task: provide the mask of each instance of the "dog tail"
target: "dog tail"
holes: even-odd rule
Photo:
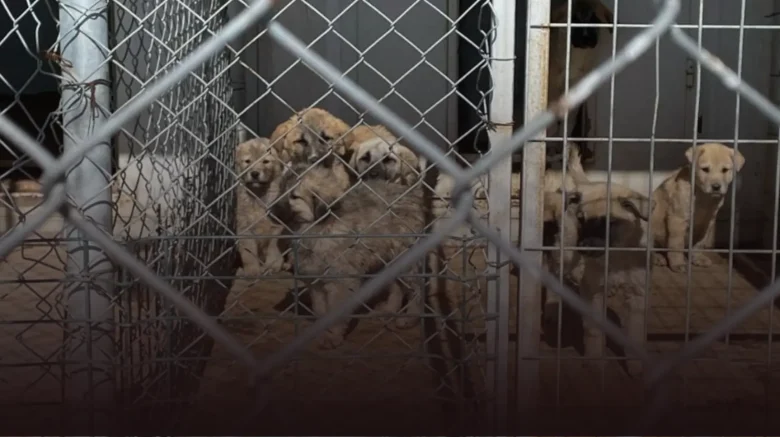
[[[567,163],[567,172],[577,184],[590,182],[585,173],[582,163],[579,147],[576,143],[570,142],[567,145],[568,152]]]

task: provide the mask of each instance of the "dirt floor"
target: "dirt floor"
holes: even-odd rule
[[[363,315],[340,349],[322,352],[315,346],[276,373],[270,392],[275,399],[314,402],[373,402],[415,400],[415,412],[439,412],[445,398],[456,407],[465,405],[464,398],[474,398],[485,406],[494,377],[488,347],[488,326],[495,318],[495,312],[483,310],[489,279],[484,276],[484,249],[472,248],[465,253],[451,250],[446,254],[450,276],[467,280],[447,281],[445,292],[430,296],[431,307],[438,315],[436,322],[397,332],[382,321]],[[30,243],[16,249],[0,267],[0,390],[3,405],[61,402],[62,389],[60,365],[63,333],[62,316],[58,310],[62,287],[64,250]],[[718,343],[682,369],[676,389],[681,400],[694,405],[729,404],[780,405],[777,387],[780,382],[778,346],[768,347],[769,320],[777,330],[778,317],[766,309],[735,329],[727,342]],[[702,332],[745,304],[762,284],[733,270],[729,289],[728,263],[718,258],[714,268],[694,270],[690,298],[686,294],[686,277],[658,267],[654,272],[648,324],[649,349],[658,354],[679,350],[686,334],[686,308],[690,305],[689,336]],[[539,386],[543,403],[555,405],[620,405],[641,400],[640,382],[629,378],[615,359],[603,366],[587,364],[581,358],[581,319],[565,311],[560,349],[555,347],[557,333],[544,331],[539,352]],[[258,358],[279,350],[313,322],[301,307],[284,301],[293,281],[282,279],[254,282],[236,280],[221,321]],[[202,379],[198,394],[204,402],[235,400],[248,393],[246,369],[217,344]],[[516,312],[514,298],[510,304],[510,328],[509,369],[515,368]],[[512,277],[510,290],[515,297],[516,278]],[[514,387],[514,374],[506,380]]]

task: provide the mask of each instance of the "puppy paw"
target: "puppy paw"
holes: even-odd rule
[[[654,265],[659,266],[664,266],[668,265],[666,256],[660,253],[654,253],[653,256]]]
[[[283,271],[286,271],[290,269],[290,265],[281,258],[277,258],[264,264],[263,274],[266,275]]]
[[[248,277],[244,279],[254,280],[261,276],[263,272],[260,266],[256,264],[243,268],[243,275]]]
[[[673,264],[669,265],[670,270],[671,270],[676,273],[685,273],[687,270],[687,265],[683,263],[684,264]]]
[[[692,264],[699,267],[710,267],[713,263],[710,257],[702,253],[693,254],[692,259]]]
[[[418,325],[419,321],[419,317],[400,317],[395,320],[395,326],[397,329],[404,330],[409,329]]]
[[[324,335],[319,342],[319,348],[323,350],[329,350],[336,349],[344,343],[344,336],[340,334],[334,333],[328,330]]]
[[[643,373],[643,364],[641,360],[628,360],[626,363],[626,369],[629,375],[633,378],[640,378]]]

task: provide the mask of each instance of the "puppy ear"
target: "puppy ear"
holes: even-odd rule
[[[656,203],[652,200],[643,196],[641,197],[618,197],[619,204],[624,208],[634,214],[638,218],[644,221],[648,221]]]
[[[732,155],[734,158],[734,162],[736,167],[736,171],[739,172],[744,165],[745,163],[745,159],[741,152],[737,151],[739,150],[732,149]]]
[[[689,163],[693,163],[694,155],[694,153],[698,150],[696,146],[692,146],[686,150],[685,155]]]
[[[614,24],[614,16],[613,12],[602,3],[600,1],[596,1],[593,5],[593,9],[595,14],[599,20],[603,24]],[[611,35],[614,32],[611,27],[607,29]]]

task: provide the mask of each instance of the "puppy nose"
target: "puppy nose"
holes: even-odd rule
[[[251,171],[250,174],[251,177],[255,179],[258,179],[259,177],[259,172],[257,171]]]
[[[379,175],[379,170],[378,170],[374,168],[369,171],[369,176],[374,177],[378,177]]]
[[[714,184],[712,184],[712,189],[718,191],[720,190],[721,186],[720,184],[716,183]]]

